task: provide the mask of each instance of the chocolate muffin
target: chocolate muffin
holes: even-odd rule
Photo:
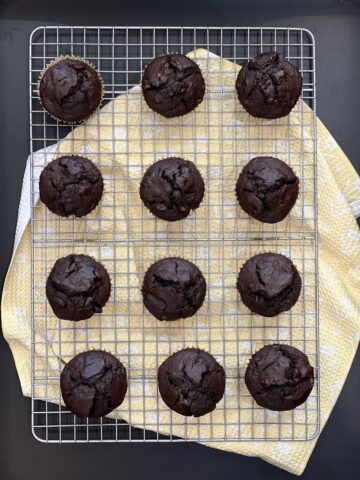
[[[301,93],[302,85],[302,77],[297,67],[290,63],[281,55],[275,52],[263,53],[250,60],[247,65],[241,68],[236,81],[236,87],[239,100],[242,105],[251,116],[271,119],[283,117],[289,114],[292,109],[295,105]]]
[[[279,222],[287,216],[294,205],[297,199],[299,191],[299,179],[288,165],[279,159],[272,157],[255,157],[242,169],[236,185],[236,193],[238,201],[243,210],[251,216],[260,221],[266,223],[274,223]]]
[[[168,407],[181,415],[198,417],[206,414],[212,411],[216,408],[216,404],[222,399],[225,389],[225,373],[223,367],[217,362],[213,356],[206,352],[196,348],[187,348],[173,354],[164,361],[158,370],[158,384],[161,397]]]
[[[204,182],[199,172],[193,162],[176,157],[171,157],[156,162],[148,168],[142,180],[140,187],[140,196],[146,207],[156,216],[161,219],[169,221],[175,221],[183,219],[188,216],[191,210],[198,208],[203,198],[204,192]]]
[[[144,71],[142,79],[142,89],[145,101],[150,108],[156,112],[168,118],[179,116],[189,113],[199,105],[203,99],[205,91],[205,84],[199,67],[192,59],[180,54],[168,54],[153,59],[147,66]]]
[[[170,321],[193,316],[201,306],[205,298],[206,292],[206,281],[198,267],[189,261],[181,258],[174,257],[170,257],[159,260],[150,267],[145,274],[142,289],[143,298],[144,304],[151,314],[161,321]]]
[[[109,299],[111,288],[110,278],[104,266],[89,256],[81,254],[71,254],[56,261],[49,275],[46,285],[46,292],[47,298],[55,315],[60,319],[76,321],[84,320],[92,317],[94,313],[101,313],[103,307]]]
[[[246,386],[256,402],[260,406],[271,410],[278,411],[291,410],[305,402],[312,390],[314,383],[314,369],[310,364],[307,356],[299,350],[291,346],[287,345],[274,344],[265,346],[253,355],[246,370],[245,379]]]
[[[39,182],[40,196],[41,201],[54,213],[63,217],[67,217],[73,215],[81,217],[92,211],[98,204],[101,198],[103,191],[103,179],[100,171],[89,159],[79,156],[63,156],[54,160],[47,165],[41,173]]]
[[[296,268],[290,259],[283,255],[272,253],[263,253],[251,257],[243,266],[240,271],[237,283],[237,287],[243,302],[252,312],[268,317],[272,317],[291,309],[298,299],[301,291],[301,278]]]
[[[82,418],[89,417],[101,417],[108,414],[122,403],[126,394],[127,388],[127,380],[126,369],[118,359],[109,353],[99,350],[91,350],[93,351],[82,352],[71,359],[65,366],[60,377],[60,386],[64,402],[68,409],[74,414]]]
[[[103,93],[102,81],[95,69],[86,62],[75,58],[60,58],[52,62],[45,70],[40,80],[39,89],[40,99],[43,106],[51,116],[61,121],[68,123],[78,123],[90,117],[97,109],[100,105]]]

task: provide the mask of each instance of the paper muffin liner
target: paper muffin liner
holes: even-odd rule
[[[204,74],[199,64],[195,60],[180,52],[176,51],[172,51],[156,56],[147,63],[144,68],[141,75],[140,82],[142,96],[148,108],[155,114],[162,119],[170,120],[176,118],[180,118],[188,115],[194,112],[199,106],[203,102],[207,92],[207,87]],[[203,97],[201,101],[195,108],[188,112],[181,115],[175,115],[171,117],[166,117],[160,113],[148,106],[148,105],[145,99],[142,87],[142,82],[144,73],[149,64],[156,59],[164,57],[169,55],[181,55],[186,57],[197,65],[200,71],[201,75],[203,79],[205,88]]]
[[[40,74],[39,77],[37,87],[37,93],[39,97],[40,102],[47,114],[55,120],[63,123],[69,125],[78,125],[83,123],[87,120],[95,115],[100,110],[103,100],[105,92],[104,91],[104,84],[103,79],[101,75],[95,66],[87,60],[81,57],[72,55],[61,55],[55,58],[48,63]],[[40,94],[40,84],[43,77],[47,70],[56,64],[67,59],[80,61],[86,64],[95,71],[101,83],[101,96],[98,107],[91,114],[79,121],[75,122],[68,122],[55,116],[46,109],[42,102]]]
[[[199,208],[203,202],[205,196],[206,190],[206,184],[202,175],[194,161],[184,157],[184,156],[172,154],[172,155],[160,157],[153,162],[147,166],[143,172],[142,177],[138,185],[138,191],[140,196],[140,187],[143,179],[145,175],[149,168],[158,162],[162,160],[173,158],[180,158],[187,161],[191,162],[193,164],[200,175],[204,183],[204,193],[199,206],[194,209],[190,209],[189,214],[185,217],[181,219],[173,221],[166,220],[159,217],[154,214],[145,204],[140,197],[143,206],[148,213],[154,218],[167,223],[175,224],[178,222],[186,220],[189,216]]]
[[[77,157],[84,158],[90,161],[97,169],[100,173],[103,185],[103,189],[101,197],[98,203],[94,207],[94,208],[85,214],[79,217],[74,214],[69,215],[66,217],[57,214],[53,212],[48,208],[46,204],[42,202],[49,212],[50,212],[58,218],[69,219],[71,218],[80,220],[84,219],[97,208],[99,207],[104,195],[106,191],[106,187],[103,175],[101,170],[97,164],[90,158],[84,155],[75,153],[63,153],[65,154],[54,153],[51,159],[43,168],[41,174],[49,164],[54,161],[64,157]],[[40,175],[39,177],[39,185],[40,183]],[[97,261],[93,256],[92,258]],[[41,202],[40,196],[39,199]]]

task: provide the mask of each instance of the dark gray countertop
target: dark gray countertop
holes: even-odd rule
[[[360,80],[360,0],[354,0],[201,0],[183,0],[177,3],[154,0],[131,1],[87,0],[0,0],[0,109],[0,153],[1,171],[0,182],[1,228],[0,287],[1,289],[11,254],[24,166],[29,151],[27,82],[28,56],[28,37],[33,28],[42,24],[115,25],[217,25],[306,27],[315,34],[317,49],[318,114],[342,147],[355,167],[360,172],[359,144]],[[4,339],[0,338],[0,370],[1,374],[0,401],[0,480],[79,478],[87,480],[105,478],[105,475],[124,480],[155,479],[199,479],[214,480],[234,478],[253,479],[288,479],[292,476],[259,460],[218,451],[194,444],[160,444],[60,445],[42,445],[32,438],[30,427],[30,401],[22,396],[12,357]],[[360,356],[359,351],[343,391],[304,474],[303,479],[359,479],[358,455],[360,448]]]

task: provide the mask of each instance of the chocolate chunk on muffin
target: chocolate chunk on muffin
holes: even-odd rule
[[[199,105],[203,99],[205,91],[205,84],[199,67],[192,59],[180,54],[167,54],[153,59],[147,66],[144,71],[142,79],[142,89],[145,101],[150,108],[156,112],[168,118],[179,116],[189,113]]]
[[[96,70],[85,61],[69,57],[64,58],[60,57],[49,64],[43,73],[39,85],[39,89],[40,99],[43,106],[48,113],[55,118],[66,123],[78,123],[90,117],[100,106],[103,94],[103,88],[101,79]]]
[[[302,77],[298,69],[281,55],[275,52],[263,53],[250,60],[247,65],[241,68],[236,81],[236,87],[239,100],[242,105],[251,116],[271,119],[283,117],[289,114],[292,109],[295,105],[301,93],[302,85]]]
[[[212,355],[202,350],[195,348],[187,348],[173,354],[162,363],[158,370],[158,384],[161,397],[167,406],[181,415],[198,417],[209,413],[215,409],[218,402],[222,399],[225,389],[225,373],[223,368],[215,359]]]
[[[242,169],[236,185],[236,193],[239,204],[249,215],[262,222],[269,223],[274,223],[279,222],[287,216],[294,205],[297,199],[299,191],[299,179],[288,165],[279,159],[272,157],[255,157]]]
[[[92,317],[94,313],[101,313],[103,308],[110,296],[111,286],[109,275],[103,265],[89,256],[81,254],[71,254],[56,261],[49,275],[46,285],[46,292],[47,298],[55,315],[60,319],[76,321],[84,320]]]
[[[71,359],[65,366],[60,377],[60,386],[64,402],[67,408],[74,414],[82,418],[89,417],[95,418],[105,416],[122,404],[127,390],[127,380],[126,369],[118,359],[111,354],[100,350],[93,350],[80,353]]]
[[[150,267],[145,274],[142,288],[143,300],[145,306],[153,316],[162,321],[170,321],[193,316],[201,306],[205,298],[206,292],[206,282],[204,277],[198,267],[191,262],[182,258],[172,257],[159,260]]]
[[[158,161],[149,167],[143,177],[140,187],[140,196],[146,207],[156,216],[161,219],[169,221],[175,221],[183,219],[188,216],[191,210],[198,208],[203,198],[204,192],[204,182],[199,172],[193,162],[176,157],[172,157]]]
[[[283,255],[272,253],[264,253],[253,256],[243,265],[238,276],[237,287],[243,302],[252,312],[268,317],[272,317],[277,315],[292,308],[298,300],[301,290],[301,278],[296,268],[290,259]]]
[[[70,155],[72,156],[63,156],[54,160],[47,165],[41,173],[39,182],[40,196],[41,201],[54,213],[63,217],[67,217],[73,215],[81,217],[92,211],[98,204],[102,196],[103,190],[103,179],[100,171],[90,160],[84,157]]]
[[[305,402],[311,392],[314,385],[314,369],[310,364],[307,356],[298,349],[288,345],[273,344],[265,346],[253,355],[246,370],[245,381],[247,387],[257,404],[264,408],[276,411],[292,410]]]

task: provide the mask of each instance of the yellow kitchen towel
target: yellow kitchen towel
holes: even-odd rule
[[[250,126],[247,115],[238,105],[233,83],[239,67],[202,49],[188,55],[195,57],[203,72],[208,90],[206,98],[194,113],[178,119],[166,120],[148,111],[138,88],[113,100],[83,126],[79,126],[57,145],[55,155],[70,153],[84,154],[98,163],[104,175],[105,191],[101,206],[84,219],[58,219],[47,212],[41,203],[35,209],[33,227],[38,243],[35,249],[35,299],[38,311],[35,324],[37,338],[44,338],[36,347],[37,368],[47,374],[49,381],[46,389],[39,386],[36,396],[61,404],[58,382],[62,361],[87,348],[104,348],[112,352],[114,329],[119,333],[115,354],[121,359],[131,359],[133,372],[145,369],[156,373],[157,355],[164,359],[168,354],[169,341],[173,348],[196,344],[214,353],[228,372],[236,372],[239,360],[235,353],[240,353],[240,384],[249,355],[235,349],[245,341],[238,342],[232,322],[238,299],[233,283],[236,270],[251,254],[268,249],[289,253],[289,241],[261,242],[250,248],[247,242],[229,242],[225,248],[216,240],[230,237],[234,229],[272,235],[276,229],[285,236],[291,231],[305,236],[313,230],[311,202],[311,167],[306,166],[313,153],[304,151],[300,139],[307,138],[306,145],[311,144],[311,112],[305,104],[298,106],[288,118],[264,123],[253,118]],[[359,200],[360,183],[356,173],[339,147],[321,122],[317,120],[318,146],[319,233],[321,429],[325,423],[341,390],[358,345],[360,328],[360,235],[349,204]],[[103,262],[117,283],[116,298],[105,307],[104,314],[59,331],[60,320],[51,315],[44,300],[45,265],[48,270],[59,255],[84,250]],[[143,317],[140,289],[142,273],[153,261],[155,255],[181,254],[196,262],[209,277],[214,294],[195,319],[169,326],[161,324],[149,316]],[[278,156],[291,152],[291,163],[306,186],[302,192],[305,197],[295,207],[290,218],[275,227],[251,220],[236,205],[233,187],[240,169],[252,157],[265,151],[277,152]],[[139,214],[138,183],[145,168],[157,159],[169,155],[184,156],[195,161],[207,183],[207,195],[195,216],[182,223],[168,224],[154,219],[148,211]],[[28,223],[16,248],[5,282],[2,303],[2,328],[13,354],[24,395],[31,396],[31,237]],[[193,431],[199,429],[202,437],[209,436],[209,417],[193,421],[171,414],[162,406],[159,410],[160,419],[153,419],[156,411],[156,382],[145,383],[146,397],[142,395],[143,382],[134,375],[130,382],[132,392],[114,415],[129,421],[132,425],[153,429],[159,420],[161,433],[169,433],[169,418],[174,422],[170,433],[180,436],[185,434],[185,424],[189,436],[196,436]],[[316,438],[308,441],[282,442],[210,442],[209,446],[251,456],[256,456],[298,475],[302,473],[316,443]],[[231,383],[227,387],[228,402],[210,415],[214,419],[213,436],[221,438],[224,419],[236,419],[238,414],[232,403],[236,396]],[[295,239],[291,257],[301,258],[301,248],[309,260],[313,254],[311,240],[303,247]],[[174,241],[173,248],[165,238],[191,237],[195,229],[199,234],[195,245]],[[266,340],[285,340],[289,334],[287,328],[283,338],[276,328],[268,327]],[[222,281],[226,284],[227,299],[225,316],[216,310],[221,303]],[[283,314],[278,322],[294,321],[304,299],[294,309],[294,318]],[[211,231],[214,241],[210,244],[202,240],[201,233]],[[155,235],[166,240],[155,249],[150,239]],[[217,354],[225,333],[228,347],[222,355]],[[254,347],[260,347],[265,339],[254,337]],[[83,237],[86,230],[87,245],[75,243]],[[242,312],[242,322],[250,322],[250,315]],[[301,114],[309,128],[301,126]],[[115,247],[110,243],[114,237],[119,240]],[[127,237],[134,240],[132,245],[123,240]],[[53,154],[45,156],[47,162],[53,158]],[[314,341],[312,326],[309,341]],[[241,257],[239,263],[235,262],[235,254]],[[227,272],[224,281],[219,272]],[[133,402],[129,419],[129,401]],[[103,239],[103,245],[97,246],[99,238]],[[130,299],[130,322],[127,308]],[[301,171],[300,157],[305,160]],[[147,242],[138,241],[140,237],[147,238]],[[208,319],[206,308],[213,314]],[[98,216],[101,212],[102,219],[99,226]],[[201,208],[208,212],[201,216]],[[309,211],[300,205],[309,205]]]

